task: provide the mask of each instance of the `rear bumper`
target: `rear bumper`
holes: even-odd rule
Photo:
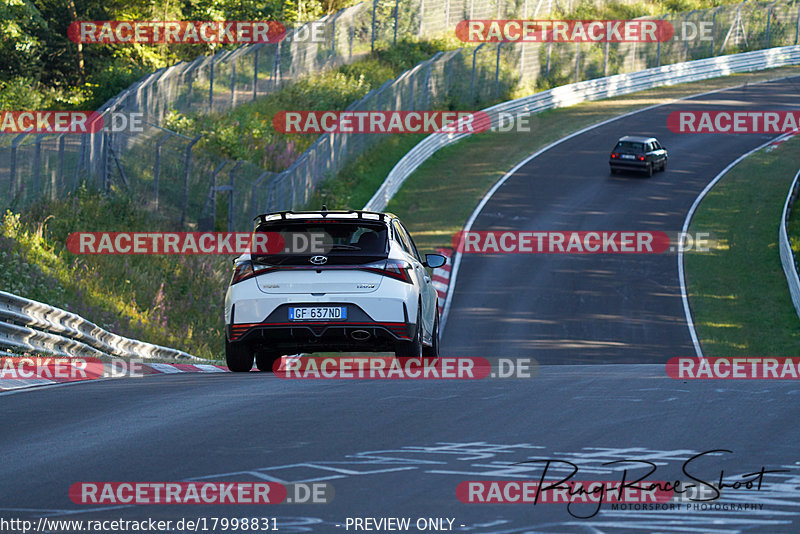
[[[392,351],[398,342],[410,341],[416,331],[416,324],[408,322],[395,322],[375,321],[358,306],[349,303],[340,305],[348,307],[347,319],[331,321],[289,321],[288,316],[288,304],[280,306],[263,321],[254,323],[234,323],[226,326],[226,338],[232,342],[241,342],[262,346],[267,350],[285,353],[331,351]]]
[[[609,166],[614,169],[628,170],[645,171],[650,163],[651,162],[646,161],[626,160],[617,159],[609,160]]]

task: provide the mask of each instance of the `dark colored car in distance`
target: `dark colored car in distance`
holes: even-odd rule
[[[609,159],[610,170],[612,174],[622,170],[630,170],[643,172],[651,177],[656,170],[663,171],[667,168],[668,152],[655,137],[633,136],[625,136],[620,138],[611,153]]]

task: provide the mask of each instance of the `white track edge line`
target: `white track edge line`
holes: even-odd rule
[[[696,198],[686,215],[682,229],[682,235],[685,235],[697,208],[701,202],[712,188],[732,169],[746,158],[772,144],[788,134],[783,133],[757,147],[738,157],[727,166],[709,182]],[[697,358],[704,358],[702,350],[696,331],[689,303],[685,279],[684,264],[684,253],[682,247],[678,246],[678,251],[677,264],[682,302],[685,316]]]
[[[469,218],[462,231],[469,231],[478,215],[496,191],[502,185],[523,166],[546,151],[576,136],[604,125],[636,114],[690,99],[726,91],[734,90],[751,85],[758,85],[797,77],[797,75],[790,75],[751,83],[747,82],[737,85],[680,97],[664,103],[649,106],[607,119],[579,130],[548,145],[523,159],[496,182],[484,196]],[[442,338],[447,321],[460,266],[462,253],[455,251],[448,291],[440,323],[440,339]],[[692,321],[690,331],[694,342],[696,338]],[[665,85],[660,87],[670,87]]]

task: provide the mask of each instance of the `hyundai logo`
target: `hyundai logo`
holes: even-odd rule
[[[309,260],[312,264],[319,265],[325,264],[328,260],[329,259],[325,256],[319,255],[310,258],[310,260]]]

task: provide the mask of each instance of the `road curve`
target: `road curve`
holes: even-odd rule
[[[675,253],[654,255],[605,254],[601,255],[463,254],[441,347],[447,354],[463,356],[530,356],[545,364],[586,363],[660,363],[672,356],[695,355],[681,302]],[[696,97],[618,119],[562,142],[521,167],[489,199],[474,222],[472,230],[552,231],[680,231],[689,207],[708,182],[737,157],[775,136],[767,134],[733,135],[692,135],[671,133],[667,127],[667,116],[675,110],[762,110],[797,109],[799,86],[795,79],[747,86]],[[670,152],[669,169],[648,179],[634,175],[609,175],[607,160],[611,148],[621,135],[655,135]]]
[[[84,520],[276,517],[280,532],[356,532],[343,526],[349,517],[452,518],[454,532],[489,534],[537,532],[796,532],[800,524],[797,386],[789,382],[685,382],[667,378],[663,363],[670,356],[693,354],[681,309],[674,256],[502,256],[464,258],[444,339],[444,353],[454,356],[531,356],[542,362],[574,365],[541,365],[538,377],[527,380],[434,381],[287,381],[268,374],[179,374],[83,383],[0,395],[0,449],[5,452],[0,468],[0,520]],[[479,216],[474,229],[627,229],[678,230],[692,199],[726,163],[764,140],[764,136],[673,136],[663,125],[671,108],[717,106],[775,109],[793,106],[798,94],[792,82],[774,82],[725,92],[637,114],[573,138],[527,164],[499,190]],[[542,467],[522,461],[551,458],[579,465],[575,480],[620,480],[624,466],[610,461],[647,460],[658,465],[654,480],[686,480],[683,464],[711,448],[731,450],[693,461],[692,474],[705,481],[730,480],[761,469],[785,471],[765,475],[762,488],[727,490],[718,502],[735,511],[687,508],[667,511],[615,510],[606,504],[590,519],[590,510],[557,504],[523,505],[463,504],[454,492],[462,480],[538,479]],[[337,493],[331,504],[252,506],[88,506],[71,503],[68,488],[79,481],[328,481]],[[617,135],[632,132],[658,135],[674,157],[667,172],[650,180],[607,175],[605,157]],[[549,474],[565,474],[562,463]]]

